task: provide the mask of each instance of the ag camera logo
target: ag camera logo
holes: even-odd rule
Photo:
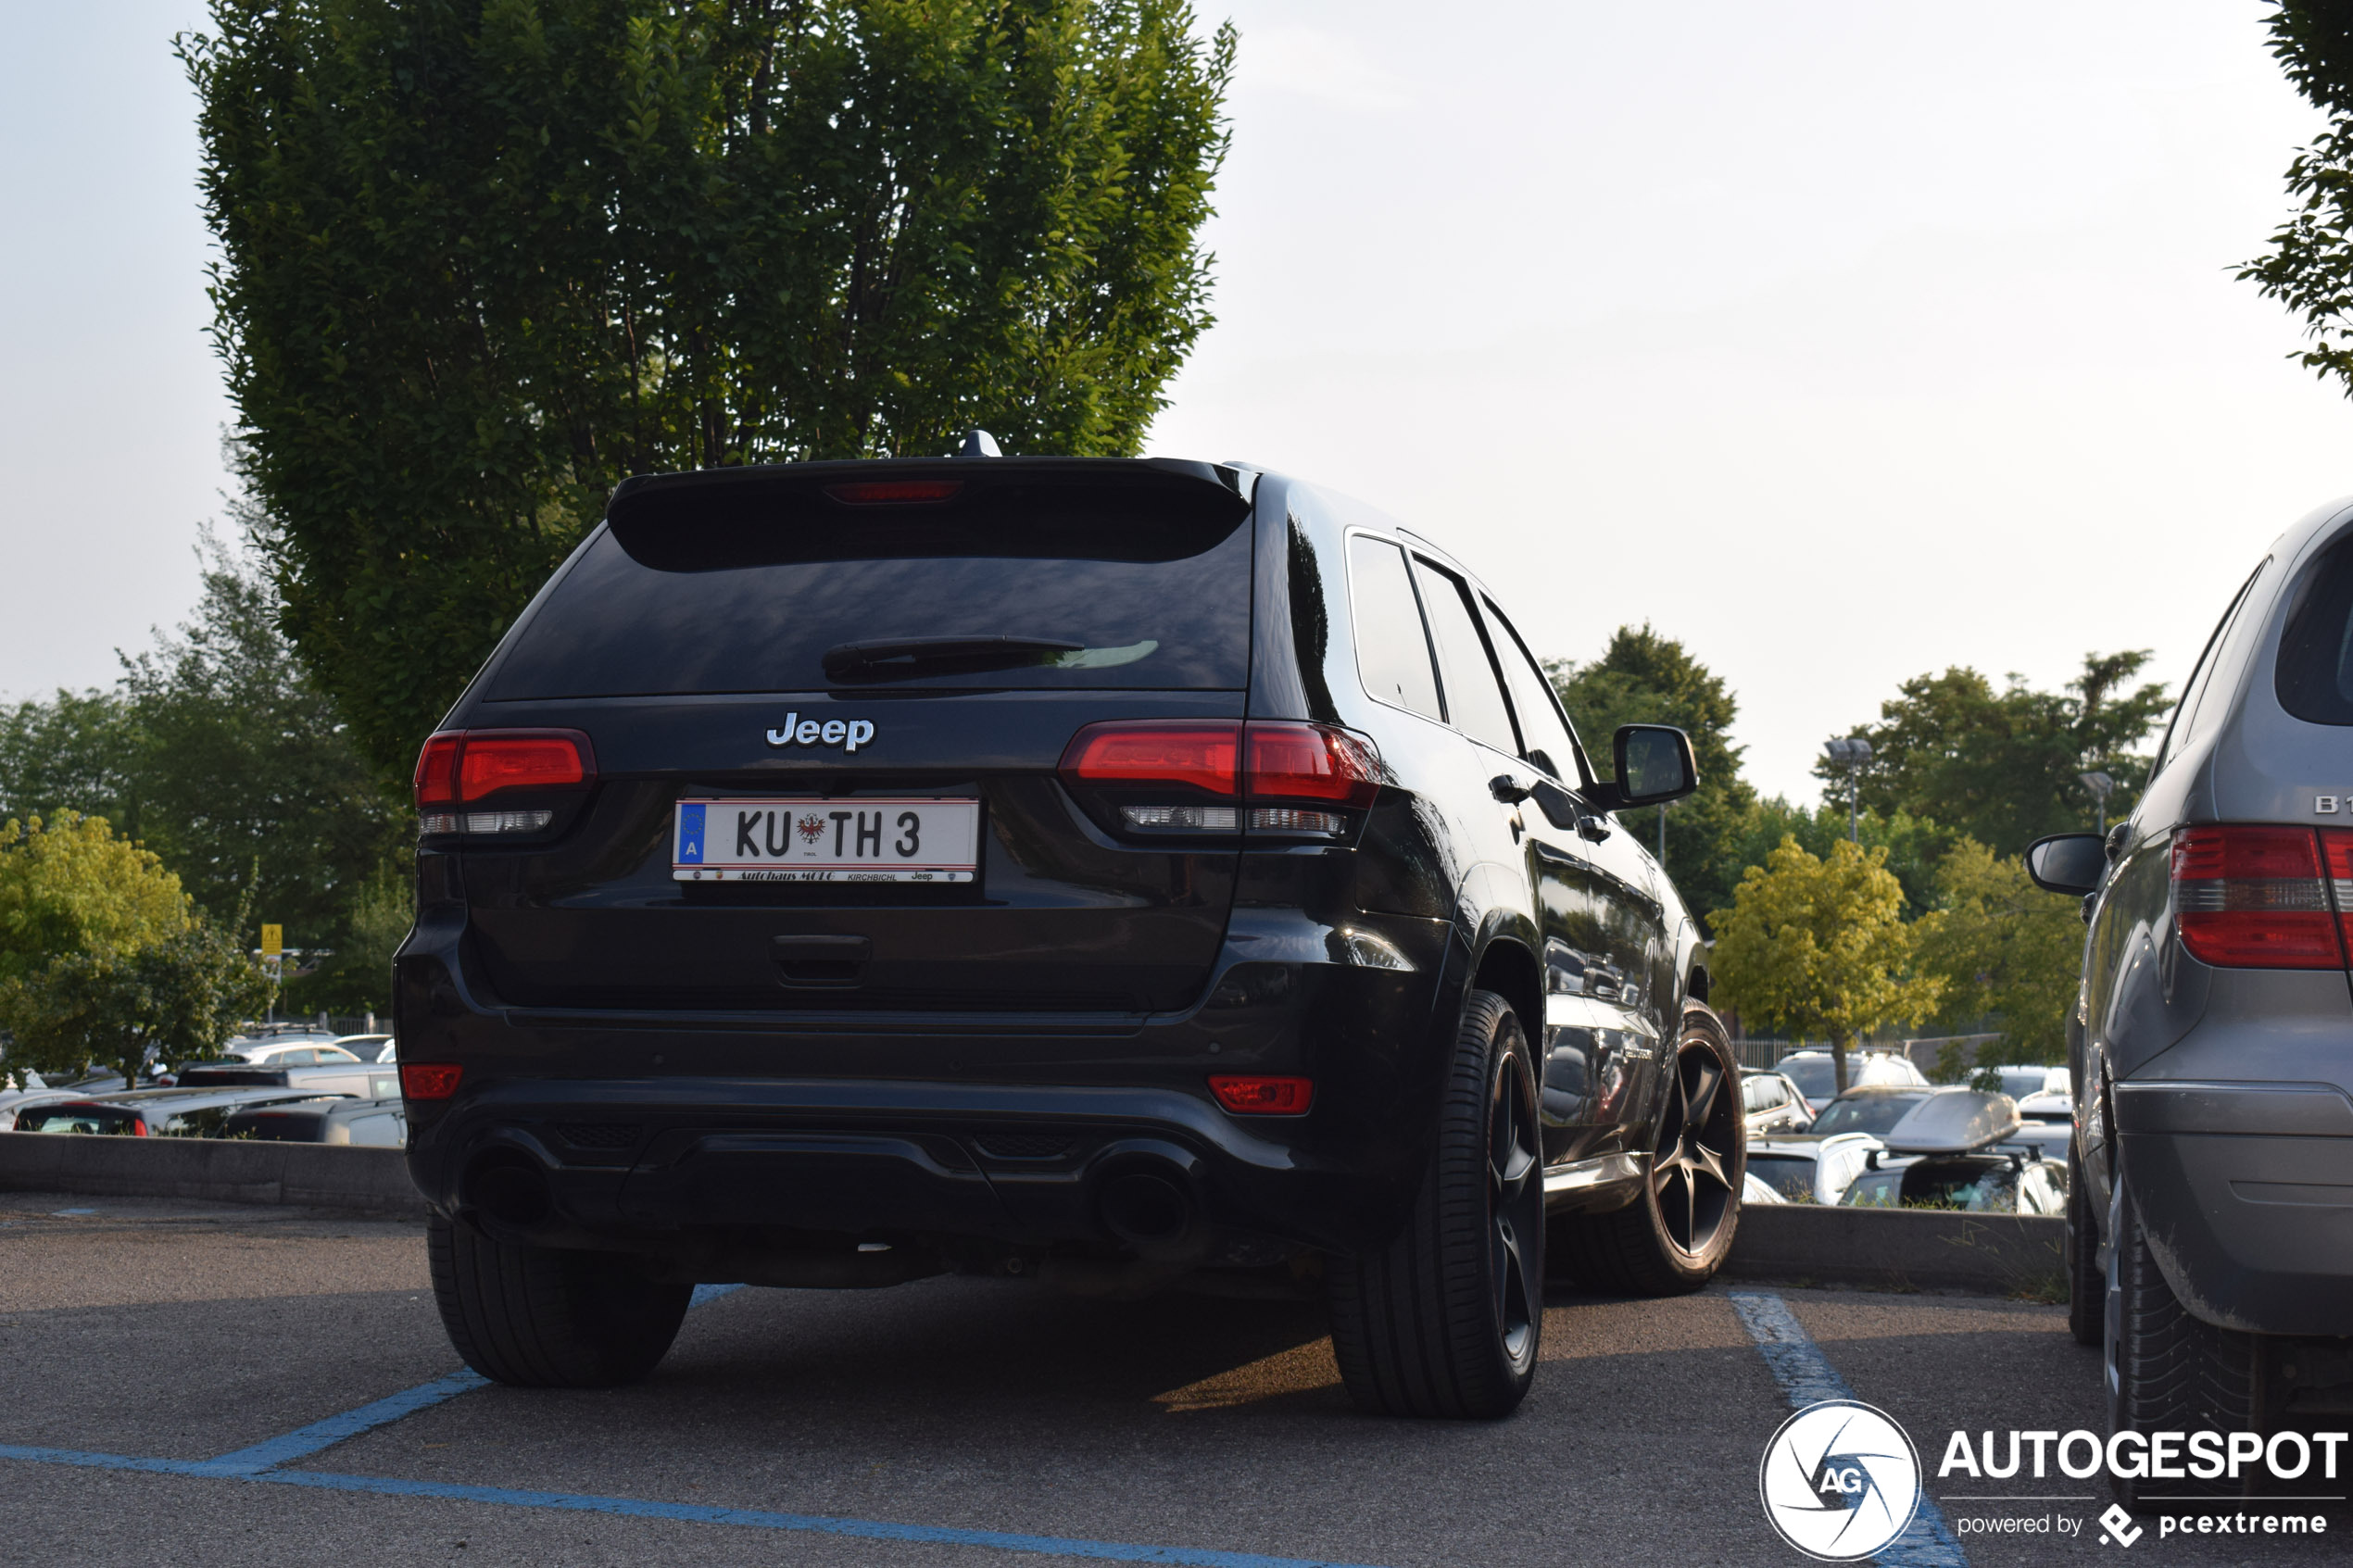
[[[1840,1399],[1811,1404],[1786,1420],[1767,1445],[1759,1471],[1759,1495],[1769,1523],[1793,1548],[1821,1562],[1852,1562],[1874,1556],[1897,1538],[1911,1523],[1921,1498],[1921,1462],[1906,1432],[1881,1411],[1858,1401]]]

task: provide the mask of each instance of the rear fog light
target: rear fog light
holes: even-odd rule
[[[1227,1111],[1239,1114],[1296,1115],[1307,1111],[1314,1098],[1313,1079],[1292,1076],[1213,1076],[1207,1081],[1219,1102]]]

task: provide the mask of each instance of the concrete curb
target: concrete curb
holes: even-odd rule
[[[2001,1295],[2032,1294],[2064,1299],[2067,1285],[2063,1261],[2065,1222],[2058,1217],[1789,1204],[1744,1207],[1725,1275],[1730,1278],[1865,1286],[1886,1289],[1956,1289]]]
[[[384,1213],[420,1213],[424,1205],[409,1174],[405,1153],[399,1149],[270,1141],[69,1135],[0,1132],[0,1191],[35,1191],[117,1197],[159,1197],[236,1203],[274,1204]]]

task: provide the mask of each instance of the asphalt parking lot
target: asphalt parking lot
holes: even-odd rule
[[[1553,1296],[1538,1386],[1517,1417],[1490,1425],[1403,1423],[1358,1416],[1340,1392],[1319,1311],[1302,1304],[1173,1296],[1126,1304],[1063,1298],[1020,1283],[938,1279],[867,1294],[734,1290],[698,1305],[666,1363],[644,1385],[598,1393],[521,1392],[461,1380],[430,1299],[420,1224],[167,1202],[0,1194],[0,1562],[208,1563],[346,1562],[1033,1564],[1051,1559],[1228,1564],[1769,1563],[1803,1562],[1768,1530],[1756,1498],[1757,1460],[1809,1377],[1837,1382],[1901,1422],[1922,1451],[1949,1533],[1916,1533],[1881,1562],[2070,1562],[2102,1549],[2095,1483],[2052,1482],[2053,1501],[1965,1501],[2001,1486],[1934,1478],[1952,1429],[2103,1428],[2095,1355],[2071,1344],[2060,1309],[1984,1298],[1732,1286],[1663,1302]],[[2138,1538],[2134,1556],[2180,1562],[2342,1561],[2353,1516],[2327,1508],[2327,1537]],[[1981,1535],[1969,1519],[2046,1520],[2047,1534]]]

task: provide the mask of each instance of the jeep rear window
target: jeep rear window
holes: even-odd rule
[[[2353,533],[2330,546],[2307,569],[2291,597],[2275,672],[2275,687],[2279,701],[2290,714],[2312,723],[2353,726]]]
[[[1203,481],[1060,481],[1029,473],[973,479],[947,503],[841,504],[824,485],[838,470],[812,478],[665,486],[622,501],[511,645],[491,682],[491,699],[820,690],[852,683],[828,676],[824,656],[846,646],[941,639],[1048,645],[1036,653],[899,664],[855,678],[860,689],[975,688],[1242,689],[1248,679],[1252,538],[1245,502]]]

